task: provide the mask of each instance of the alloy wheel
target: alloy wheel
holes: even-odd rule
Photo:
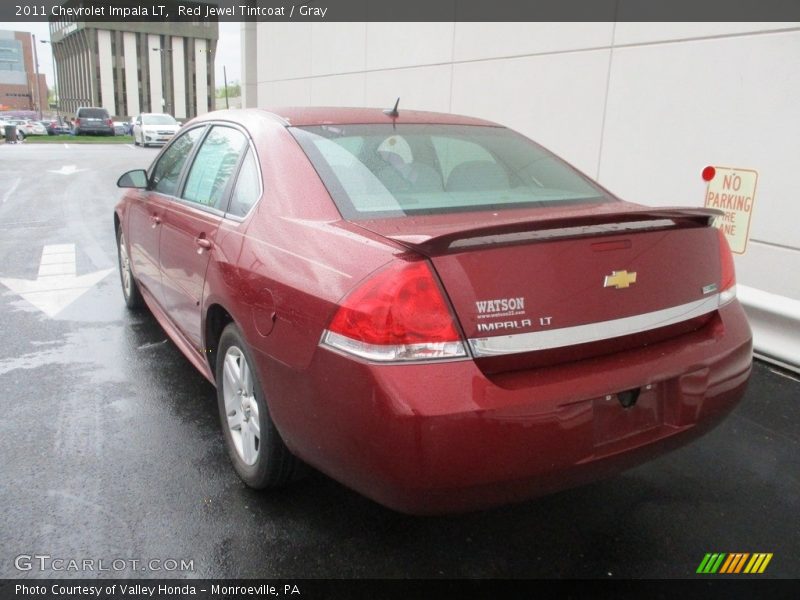
[[[130,267],[130,262],[127,251],[124,238],[124,234],[120,234],[119,245],[119,257],[122,280],[123,290],[126,297],[130,297],[131,293],[132,274]]]
[[[250,367],[244,354],[238,346],[230,346],[227,351],[224,360],[222,383],[222,389],[228,426],[233,444],[240,459],[248,466],[255,464],[259,457],[261,437],[259,415],[260,408],[254,393],[254,382]]]

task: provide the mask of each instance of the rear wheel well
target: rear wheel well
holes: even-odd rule
[[[205,352],[212,374],[216,375],[216,355],[219,340],[224,329],[229,323],[233,322],[231,315],[221,306],[217,304],[213,304],[209,308],[206,315],[205,328]]]

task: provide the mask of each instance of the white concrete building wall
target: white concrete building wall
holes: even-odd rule
[[[109,111],[110,115],[117,115],[114,93],[113,68],[113,60],[111,48],[111,32],[107,30],[97,30],[98,52],[98,61],[100,73],[100,83],[101,101],[102,107]]]
[[[800,149],[800,23],[288,23],[266,22],[243,28],[245,106],[356,105],[388,107],[400,96],[400,108],[445,111],[487,118],[515,128],[550,148],[625,199],[649,205],[703,205],[705,185],[699,174],[706,164],[754,169],[760,173],[747,253],[735,257],[740,296],[752,318],[758,350],[800,366],[800,219],[800,178],[796,175]],[[781,316],[768,335],[764,314]]]
[[[136,49],[136,34],[131,32],[123,32],[123,48],[125,71],[126,101],[128,114],[134,116],[140,113],[139,98],[139,91],[140,85],[137,70],[138,61]]]
[[[207,45],[205,39],[195,39],[195,51],[196,49],[195,64],[196,93],[197,101],[197,115],[201,115],[208,112],[208,102],[207,98],[208,92],[208,87],[206,75],[207,71]]]
[[[254,106],[258,104],[257,95],[257,74],[256,67],[258,62],[257,45],[257,37],[256,22],[250,21],[240,23],[240,51],[242,66],[242,81],[241,85],[242,93],[242,104],[248,106]]]
[[[186,104],[186,91],[184,61],[184,38],[179,36],[174,36],[172,39],[172,65],[173,83],[174,105],[174,118],[183,119],[187,117]]]
[[[161,63],[162,59],[161,44],[160,36],[156,35],[148,35],[149,71],[150,97],[150,112],[162,112],[164,109],[164,101]],[[158,52],[152,50],[159,49]]]

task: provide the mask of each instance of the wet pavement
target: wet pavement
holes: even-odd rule
[[[101,575],[157,577],[450,577],[692,577],[706,552],[767,552],[775,554],[764,576],[800,577],[800,377],[757,363],[747,398],[718,429],[685,448],[612,479],[518,505],[467,515],[418,519],[391,512],[315,472],[280,493],[247,490],[230,467],[222,445],[213,388],[193,369],[146,311],[134,315],[124,309],[116,269],[52,318],[4,285],[0,285],[0,401],[3,413],[0,429],[0,577],[56,577],[95,576],[99,573],[16,569],[14,558],[21,554],[70,559],[192,561],[192,571],[124,570]],[[112,209],[119,194],[113,183],[122,171],[148,165],[157,152],[127,146],[25,145],[0,147],[0,279],[37,280],[44,246],[75,245],[76,276],[116,267]]]

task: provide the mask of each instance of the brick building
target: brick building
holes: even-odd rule
[[[33,39],[31,34],[27,32],[0,30],[0,110],[48,110],[48,90],[44,74],[38,75],[38,86],[34,58]]]

